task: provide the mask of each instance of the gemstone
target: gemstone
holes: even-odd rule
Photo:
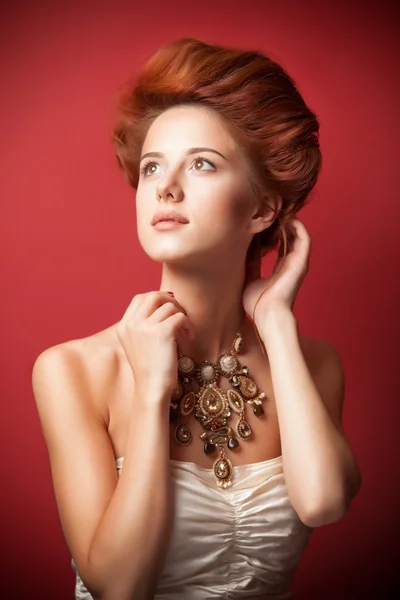
[[[225,463],[221,462],[220,462],[216,470],[217,470],[218,476],[222,478],[226,478],[228,473],[228,468]]]
[[[173,401],[178,399],[182,396],[183,390],[182,382],[180,380],[178,376],[178,383],[177,387],[173,390],[171,397],[172,402]]]
[[[228,441],[228,448],[232,450],[238,447],[239,445],[239,443],[237,439],[232,437],[230,437]]]
[[[182,445],[188,445],[192,438],[192,435],[190,429],[184,424],[179,424],[175,431],[175,438],[178,443]]]
[[[201,369],[201,373],[204,380],[209,381],[210,381],[214,378],[215,374],[215,371],[212,365],[206,365]]]
[[[237,423],[236,430],[239,436],[243,439],[250,437],[252,431],[249,423],[243,419],[240,419]]]
[[[233,347],[235,351],[235,352],[239,353],[240,349],[241,350],[243,342],[243,339],[241,335],[237,333],[237,337],[235,339],[233,343]]]
[[[219,360],[219,364],[221,371],[224,376],[229,376],[233,374],[237,369],[239,365],[238,360],[233,355],[227,354],[223,354]]]
[[[195,366],[194,362],[191,358],[187,356],[184,356],[179,359],[178,363],[178,367],[181,372],[185,374],[189,374],[193,371]]]
[[[228,390],[227,395],[228,403],[232,410],[240,414],[244,409],[244,404],[243,399],[237,391],[233,390]]]
[[[210,417],[219,417],[224,412],[227,407],[226,405],[226,401],[221,393],[213,387],[209,387],[202,393],[199,402],[200,408],[202,412],[206,415]]]
[[[211,431],[216,431],[226,424],[226,419],[220,419],[212,418],[208,420],[207,420],[205,424]]]
[[[258,389],[257,386],[254,381],[250,378],[246,376],[242,376],[240,380],[239,388],[241,392],[245,397],[250,399],[255,397],[258,393]]]
[[[225,458],[219,458],[214,464],[214,473],[217,478],[217,480],[221,482],[225,480],[230,480],[232,473],[232,466],[229,460]]]
[[[253,412],[257,417],[261,417],[264,413],[263,407],[260,405],[256,404],[253,408]]]
[[[216,448],[215,445],[210,442],[208,442],[204,444],[204,451],[206,455],[210,455],[213,454]]]
[[[195,404],[196,398],[194,392],[190,392],[185,395],[181,401],[180,407],[180,411],[183,416],[187,416],[188,415],[193,411]]]

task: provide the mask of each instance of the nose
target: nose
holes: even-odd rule
[[[159,179],[157,183],[156,190],[157,201],[164,200],[172,200],[179,203],[183,198],[183,191],[177,180],[175,178],[173,179],[167,175]]]

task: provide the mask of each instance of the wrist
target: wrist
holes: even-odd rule
[[[135,387],[134,391],[135,405],[140,407],[141,411],[148,409],[151,411],[160,407],[162,410],[165,406],[165,411],[169,406],[171,394],[167,388],[162,388],[156,385],[148,384],[147,385],[138,383]]]
[[[257,326],[265,346],[269,338],[277,332],[279,332],[294,328],[297,332],[297,327],[298,325],[296,317],[290,309],[281,308],[279,309],[273,309],[266,311],[260,320],[261,322]]]

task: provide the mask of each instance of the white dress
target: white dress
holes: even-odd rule
[[[165,565],[153,600],[212,600],[216,599],[243,600],[284,600],[292,598],[290,583],[313,530],[302,523],[290,503],[284,478],[281,456],[269,460],[235,467],[233,485],[225,489],[218,487],[212,469],[203,468],[191,462],[170,460],[171,475],[175,484],[175,516],[171,538]],[[81,579],[72,558],[71,565],[76,574],[75,600],[92,600],[91,596]],[[122,468],[123,460],[123,456],[116,461],[118,475]]]

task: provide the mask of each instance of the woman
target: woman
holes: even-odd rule
[[[262,54],[209,45],[195,39],[182,39],[160,49],[146,64],[137,80],[122,93],[113,139],[119,163],[129,183],[136,189],[137,225],[140,242],[150,258],[163,264],[159,290],[135,295],[120,322],[95,335],[55,346],[40,354],[33,369],[33,389],[49,454],[57,505],[76,576],[76,598],[204,600],[218,598],[292,598],[290,583],[312,529],[343,517],[360,486],[360,473],[341,424],[344,378],[340,357],[331,343],[299,335],[292,308],[309,263],[310,238],[303,224],[294,216],[304,205],[318,177],[321,161],[318,140],[318,122],[283,69]],[[279,249],[278,261],[268,285],[260,276],[260,258],[273,249]]]

